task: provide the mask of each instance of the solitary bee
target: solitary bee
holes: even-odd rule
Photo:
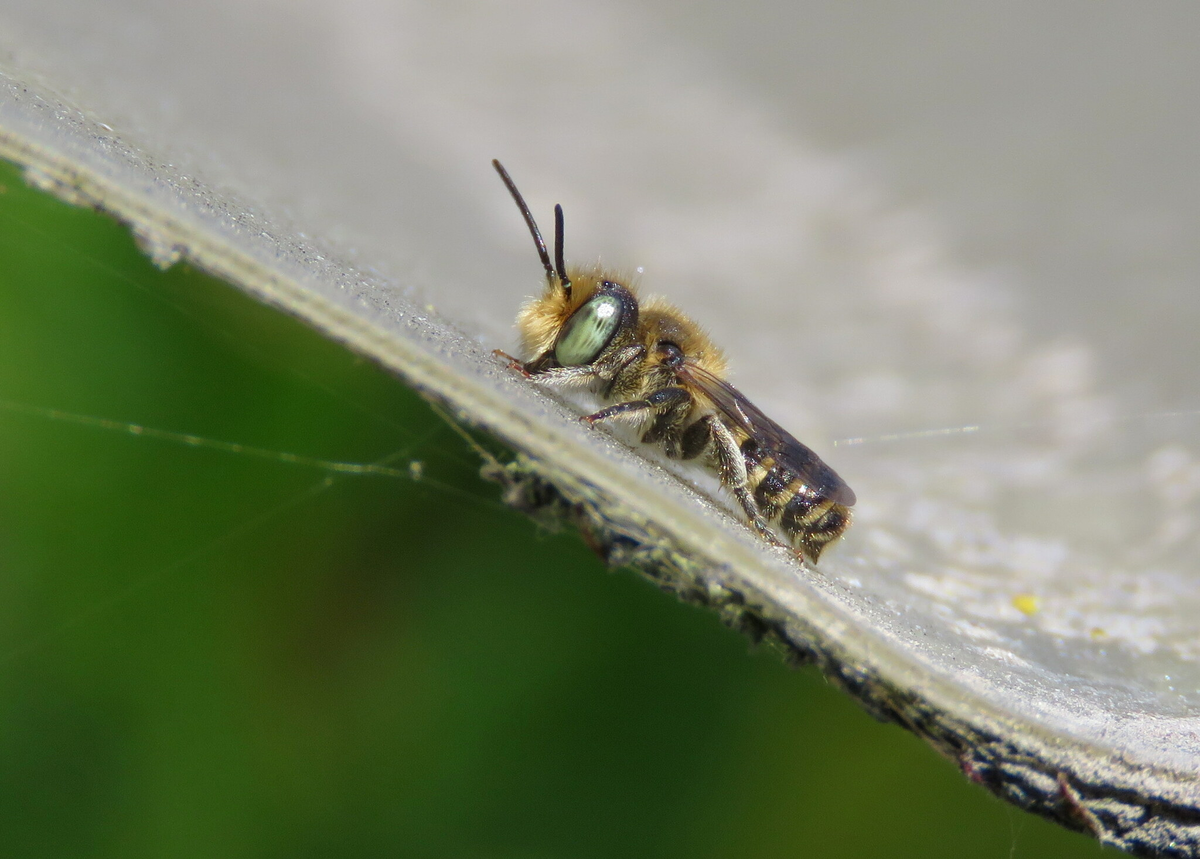
[[[660,444],[670,459],[700,459],[715,471],[724,487],[731,491],[755,529],[778,545],[772,524],[789,537],[793,548],[812,562],[849,527],[855,495],[848,485],[812,451],[770,419],[724,379],[725,358],[697,325],[672,305],[654,297],[639,302],[632,284],[598,266],[566,268],[563,255],[563,209],[555,206],[555,257],[552,265],[545,242],[524,199],[499,160],[492,163],[516,203],[533,237],[547,279],[545,294],[524,304],[516,320],[527,362],[510,359],[513,367],[529,377],[561,386],[589,388],[613,404],[581,419],[590,425],[619,418],[643,427],[641,442]]]

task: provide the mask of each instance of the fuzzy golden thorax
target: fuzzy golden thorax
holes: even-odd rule
[[[656,296],[651,296],[641,303],[637,339],[645,348],[649,361],[658,361],[658,343],[672,343],[678,347],[691,363],[723,379],[727,368],[725,356],[703,329],[672,304]]]
[[[568,266],[567,274],[571,282],[571,294],[569,299],[556,279],[550,282],[541,296],[530,299],[520,309],[516,322],[521,340],[522,355],[527,360],[535,359],[554,347],[559,333],[570,317],[591,298],[605,281],[620,283],[636,296],[636,285],[632,278],[626,277],[621,273],[606,270],[597,264],[589,267]]]

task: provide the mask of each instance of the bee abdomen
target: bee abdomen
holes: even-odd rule
[[[850,510],[846,506],[825,498],[802,492],[794,496],[784,507],[779,526],[792,538],[794,544],[815,561],[826,546],[838,539],[850,524]]]
[[[752,486],[757,481],[754,491],[754,497],[763,516],[769,520],[775,519],[794,493],[793,484],[797,477],[789,470],[777,465],[767,468],[760,465],[748,474],[748,481]]]

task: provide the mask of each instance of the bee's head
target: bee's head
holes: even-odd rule
[[[526,302],[516,319],[525,354],[534,358],[547,358],[551,366],[571,366],[591,364],[607,351],[630,343],[637,325],[638,303],[629,281],[604,272],[599,266],[566,269],[563,252],[564,217],[561,205],[555,205],[555,256],[552,264],[545,242],[528,206],[509,175],[497,159],[493,164],[525,219],[546,274],[547,286],[543,295]]]
[[[525,353],[533,358],[545,356],[551,360],[548,366],[575,366],[593,363],[610,349],[622,347],[632,342],[638,324],[639,306],[633,289],[597,265],[589,268],[572,267],[569,271],[572,287],[569,293],[551,284],[542,296],[532,299],[521,308],[516,320]]]

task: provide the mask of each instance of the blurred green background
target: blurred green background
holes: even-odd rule
[[[597,857],[630,856],[1014,857],[1096,855],[1097,844],[997,802],[899,727],[878,725],[810,670],[793,672],[703,611],[679,604],[627,571],[609,574],[573,534],[549,535],[497,503],[498,489],[478,479],[475,455],[418,397],[377,367],[187,266],[157,271],[117,223],[28,189],[15,168],[0,164],[0,855],[7,857]],[[315,469],[98,429],[27,411],[32,405],[329,459],[420,461],[426,480],[331,475]]]

